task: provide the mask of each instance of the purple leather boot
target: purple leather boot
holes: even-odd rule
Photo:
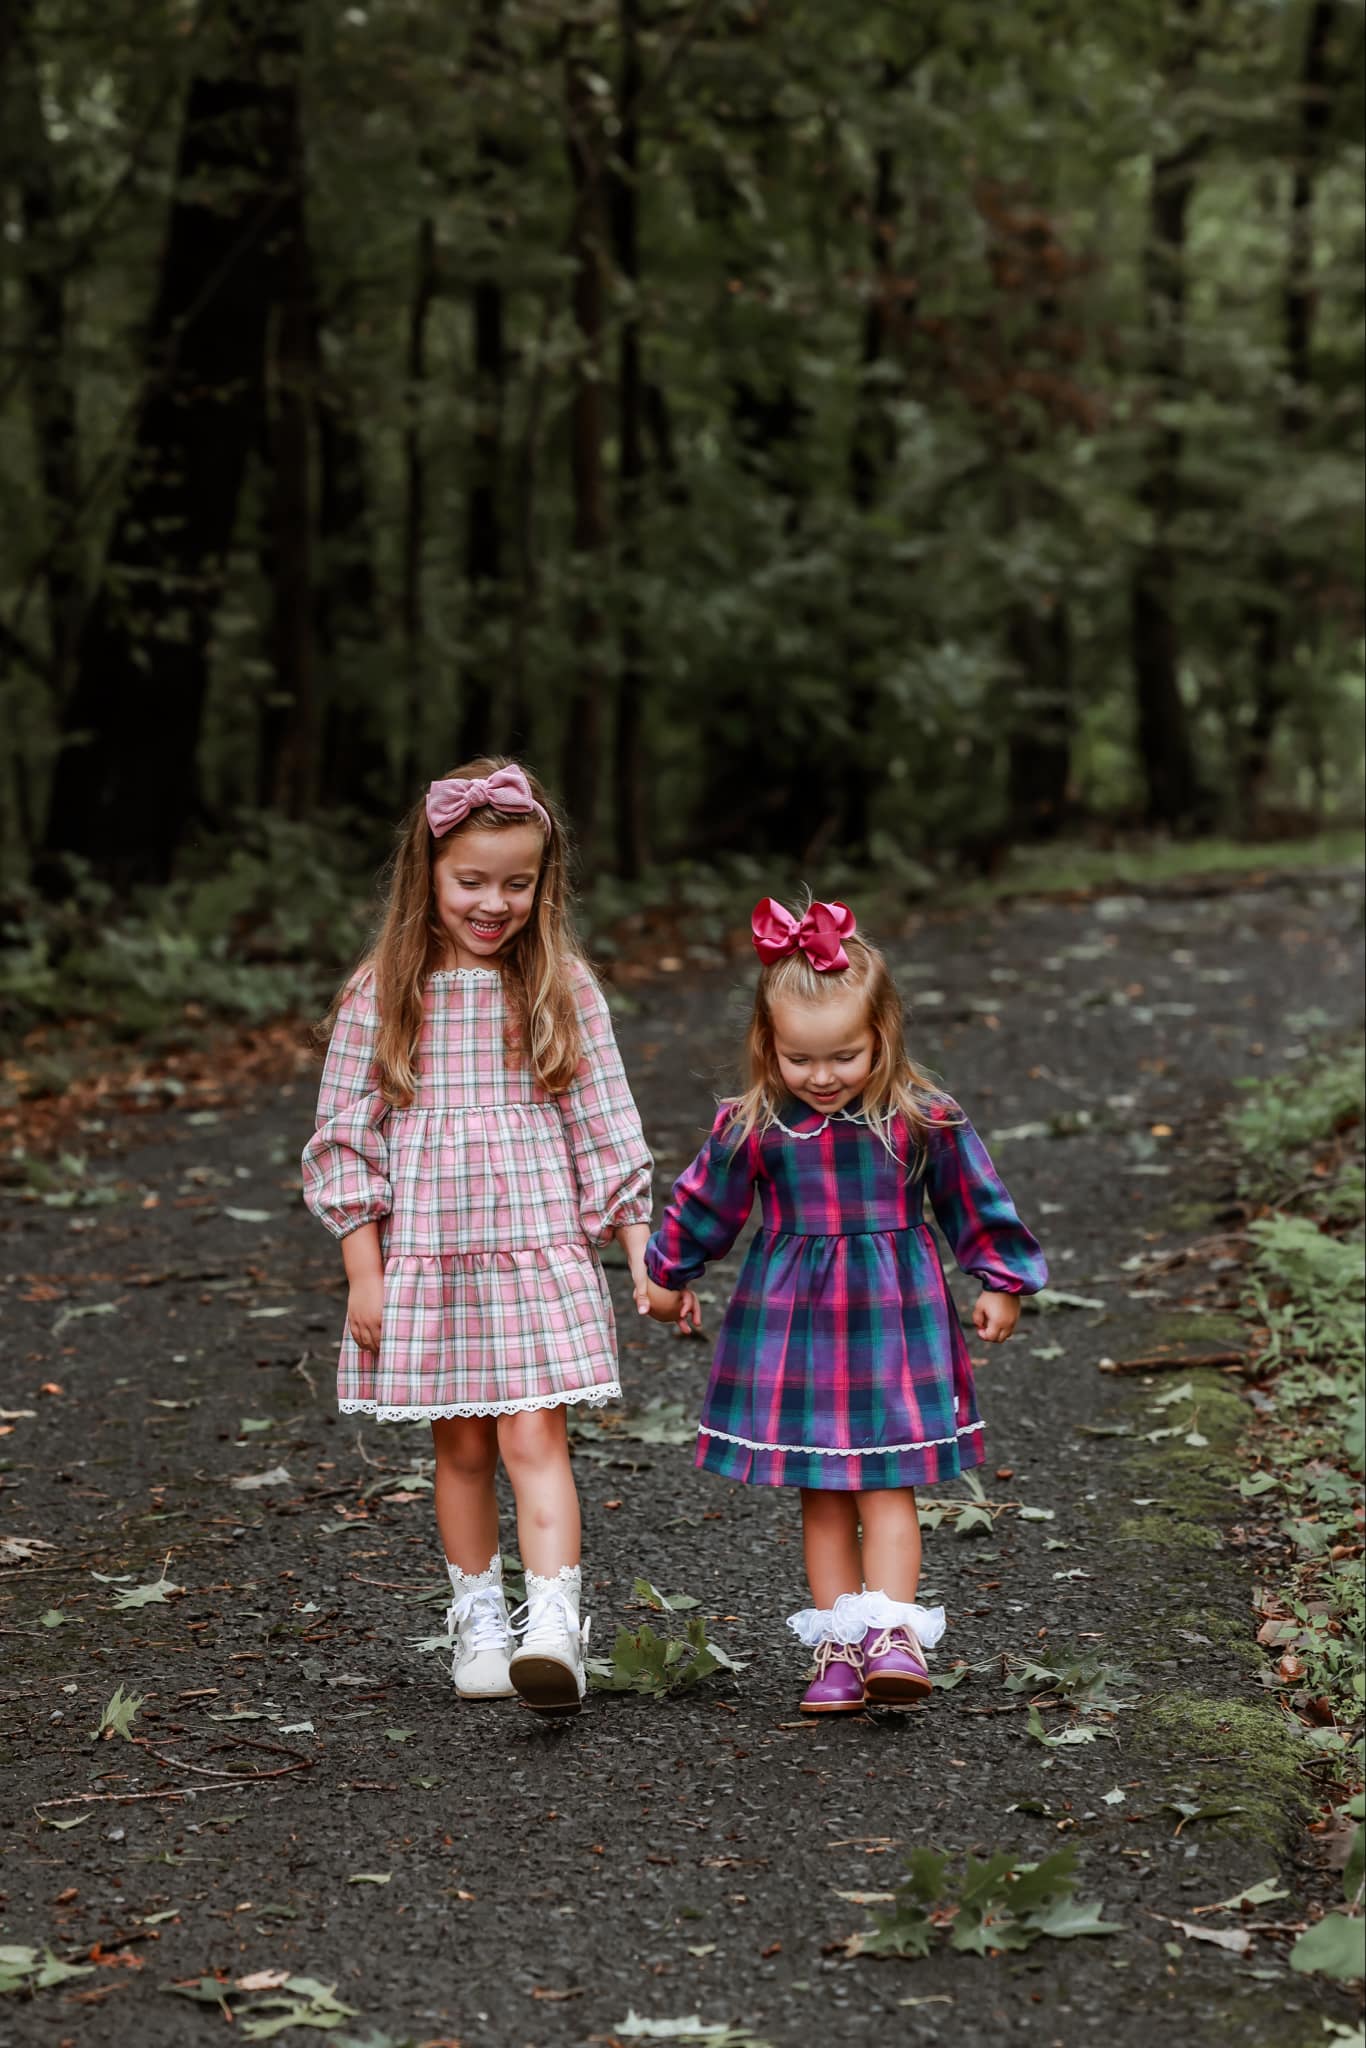
[[[910,1705],[928,1696],[932,1688],[922,1651],[913,1631],[906,1625],[874,1626],[866,1632],[861,1645],[864,1693],[868,1703],[890,1706]]]
[[[857,1643],[847,1645],[828,1638],[817,1644],[815,1652],[816,1675],[799,1704],[801,1713],[844,1713],[861,1711],[864,1705],[865,1691],[862,1647]]]

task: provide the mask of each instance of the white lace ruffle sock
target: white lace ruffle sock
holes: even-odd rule
[[[479,1573],[466,1573],[446,1559],[447,1567],[455,1602],[462,1602],[479,1592],[502,1586],[502,1567],[501,1554],[496,1552],[485,1569]]]
[[[871,1628],[910,1627],[923,1649],[936,1647],[945,1631],[945,1615],[943,1607],[925,1608],[913,1602],[894,1602],[884,1591],[865,1591],[841,1595],[830,1610],[806,1609],[787,1617],[787,1626],[805,1646],[813,1648],[826,1639],[845,1644],[859,1643]]]

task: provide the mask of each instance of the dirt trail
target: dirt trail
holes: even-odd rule
[[[1227,1480],[1235,1384],[1213,1373],[1157,1414],[1174,1376],[1134,1385],[1095,1368],[1165,1341],[1222,1349],[1227,1272],[1209,1262],[1138,1283],[1134,1255],[1208,1233],[1224,1184],[1217,1128],[1234,1076],[1293,1063],[1310,1034],[1360,1023],[1360,896],[1345,879],[1323,878],[1222,897],[1037,902],[926,924],[891,949],[915,1006],[914,1047],[964,1102],[1050,1255],[1055,1288],[1100,1305],[1035,1314],[980,1369],[990,1498],[1010,1502],[985,1538],[932,1537],[926,1583],[951,1614],[937,1669],[966,1659],[968,1676],[914,1714],[799,1726],[800,1659],[782,1620],[803,1599],[795,1501],[694,1476],[686,1446],[636,1443],[589,1421],[578,1438],[596,1649],[629,1621],[634,1577],[692,1595],[743,1674],[670,1701],[596,1696],[579,1722],[552,1730],[515,1707],[459,1708],[439,1657],[410,1646],[443,1625],[429,1493],[395,1481],[428,1451],[421,1429],[359,1429],[331,1413],[329,1379],[342,1293],[335,1251],[298,1204],[295,1159],[311,1113],[303,1083],[230,1120],[168,1116],[116,1165],[122,1199],[104,1208],[5,1207],[1,1536],[52,1545],[0,1570],[6,1782],[2,1942],[97,1952],[91,1974],[0,2006],[0,2026],[15,2043],[191,2048],[225,2038],[220,2011],[169,1994],[174,1980],[285,1969],[330,1985],[358,2015],[326,2039],[551,2048],[603,2038],[628,2016],[728,2018],[775,2045],[935,2039],[1145,2048],[1159,2023],[1178,2042],[1306,2048],[1351,2001],[1285,1970],[1286,1941],[1266,1932],[1244,1958],[1185,1939],[1171,1923],[1281,1869],[1284,1921],[1327,1888],[1289,1819],[1294,1753],[1258,1681],[1248,1598],[1255,1567]],[[1083,1897],[1100,1899],[1124,1932],[986,1960],[944,1952],[913,1964],[849,1960],[836,1945],[870,1916],[845,1894],[887,1892],[915,1844],[1036,1857],[1074,1845]],[[736,1037],[726,977],[680,974],[644,992],[620,1029],[665,1186],[694,1148]],[[1002,1657],[1059,1665],[1090,1653],[1138,1675],[1097,1740],[1052,1749],[1032,1736]],[[706,1352],[621,1315],[629,1410],[699,1400]],[[116,1686],[146,1696],[129,1743],[89,1737]],[[1141,1434],[1188,1414],[1204,1448]],[[116,1611],[117,1597],[159,1580],[179,1595]],[[1179,1803],[1241,1809],[1180,1826]]]

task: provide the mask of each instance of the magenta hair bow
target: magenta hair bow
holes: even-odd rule
[[[840,902],[814,902],[799,920],[772,897],[762,899],[755,907],[751,920],[754,946],[764,963],[771,963],[800,950],[816,972],[842,971],[850,965],[842,941],[855,931],[855,919],[851,910]]]
[[[551,821],[546,809],[534,798],[523,769],[513,765],[494,770],[487,778],[459,778],[432,782],[425,800],[427,820],[432,834],[439,838],[453,830],[473,811],[488,806],[506,814],[536,816],[550,831]]]

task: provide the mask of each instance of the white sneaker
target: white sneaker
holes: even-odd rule
[[[587,1688],[583,1657],[591,1624],[579,1616],[581,1568],[564,1566],[552,1579],[526,1572],[527,1600],[512,1617],[512,1627],[523,1630],[509,1667],[511,1682],[523,1702],[540,1713],[562,1715],[578,1713]]]
[[[468,1575],[448,1563],[454,1598],[446,1617],[447,1634],[456,1636],[451,1675],[459,1696],[468,1700],[513,1697],[515,1692],[508,1673],[512,1639],[502,1581],[501,1556],[495,1555],[486,1571]]]

